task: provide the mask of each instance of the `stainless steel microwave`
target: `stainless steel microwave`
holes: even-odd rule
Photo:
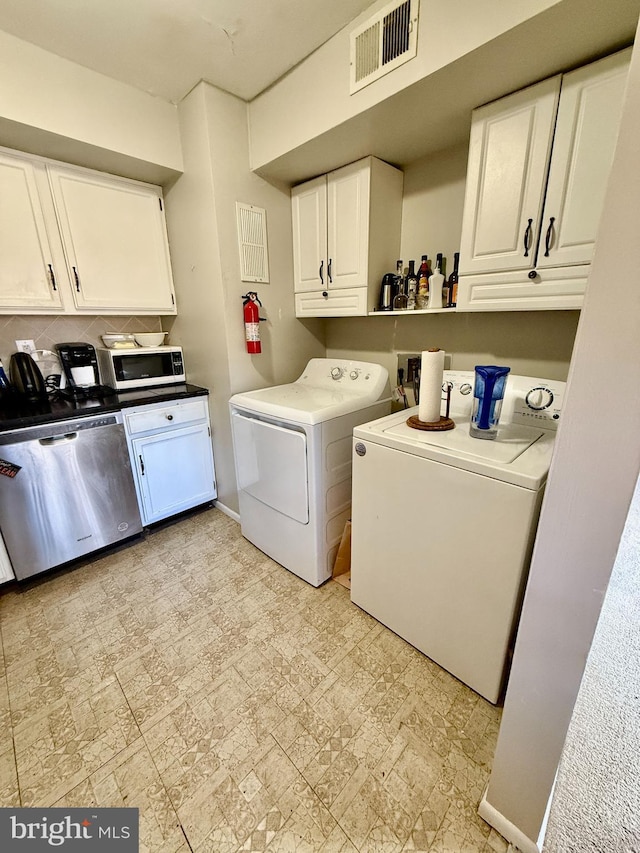
[[[175,346],[161,346],[157,347],[142,347],[126,349],[115,349],[101,348],[97,349],[98,363],[102,384],[110,386],[118,390],[129,390],[139,388],[185,382],[184,362],[182,348]]]

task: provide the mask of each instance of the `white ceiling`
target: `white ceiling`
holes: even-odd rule
[[[202,79],[246,100],[252,99],[370,6],[374,0],[0,0],[0,29],[57,55],[177,104]]]

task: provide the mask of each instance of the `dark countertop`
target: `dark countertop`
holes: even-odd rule
[[[0,432],[64,420],[75,419],[84,415],[92,415],[117,411],[134,406],[185,399],[191,397],[208,395],[208,389],[199,386],[188,384],[176,384],[111,393],[98,399],[68,399],[61,397],[35,402],[27,402],[13,395],[0,399]]]

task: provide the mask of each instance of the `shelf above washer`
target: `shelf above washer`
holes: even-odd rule
[[[449,307],[451,308],[431,309],[418,309],[392,310],[388,311],[378,310],[368,312],[368,316],[405,316],[422,315],[440,313],[456,313],[456,307]]]

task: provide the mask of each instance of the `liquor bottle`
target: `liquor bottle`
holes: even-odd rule
[[[449,291],[446,273],[446,259],[443,255],[443,253],[437,253],[436,258],[436,265],[443,277],[442,298],[442,307],[448,307],[449,298]]]
[[[428,307],[429,290],[429,286],[428,282],[431,271],[429,267],[427,255],[422,255],[422,260],[417,274],[418,282],[417,309],[424,309]]]
[[[448,303],[448,307],[455,307],[457,303],[458,287],[459,254],[457,251],[454,255],[454,268],[448,279],[449,298]]]
[[[393,310],[405,310],[407,307],[407,296],[405,290],[404,268],[402,260],[397,260],[394,287],[395,292],[392,305]]]
[[[415,261],[411,260],[410,259],[408,273],[406,279],[407,309],[412,310],[416,308],[418,288],[418,278],[415,272]]]

